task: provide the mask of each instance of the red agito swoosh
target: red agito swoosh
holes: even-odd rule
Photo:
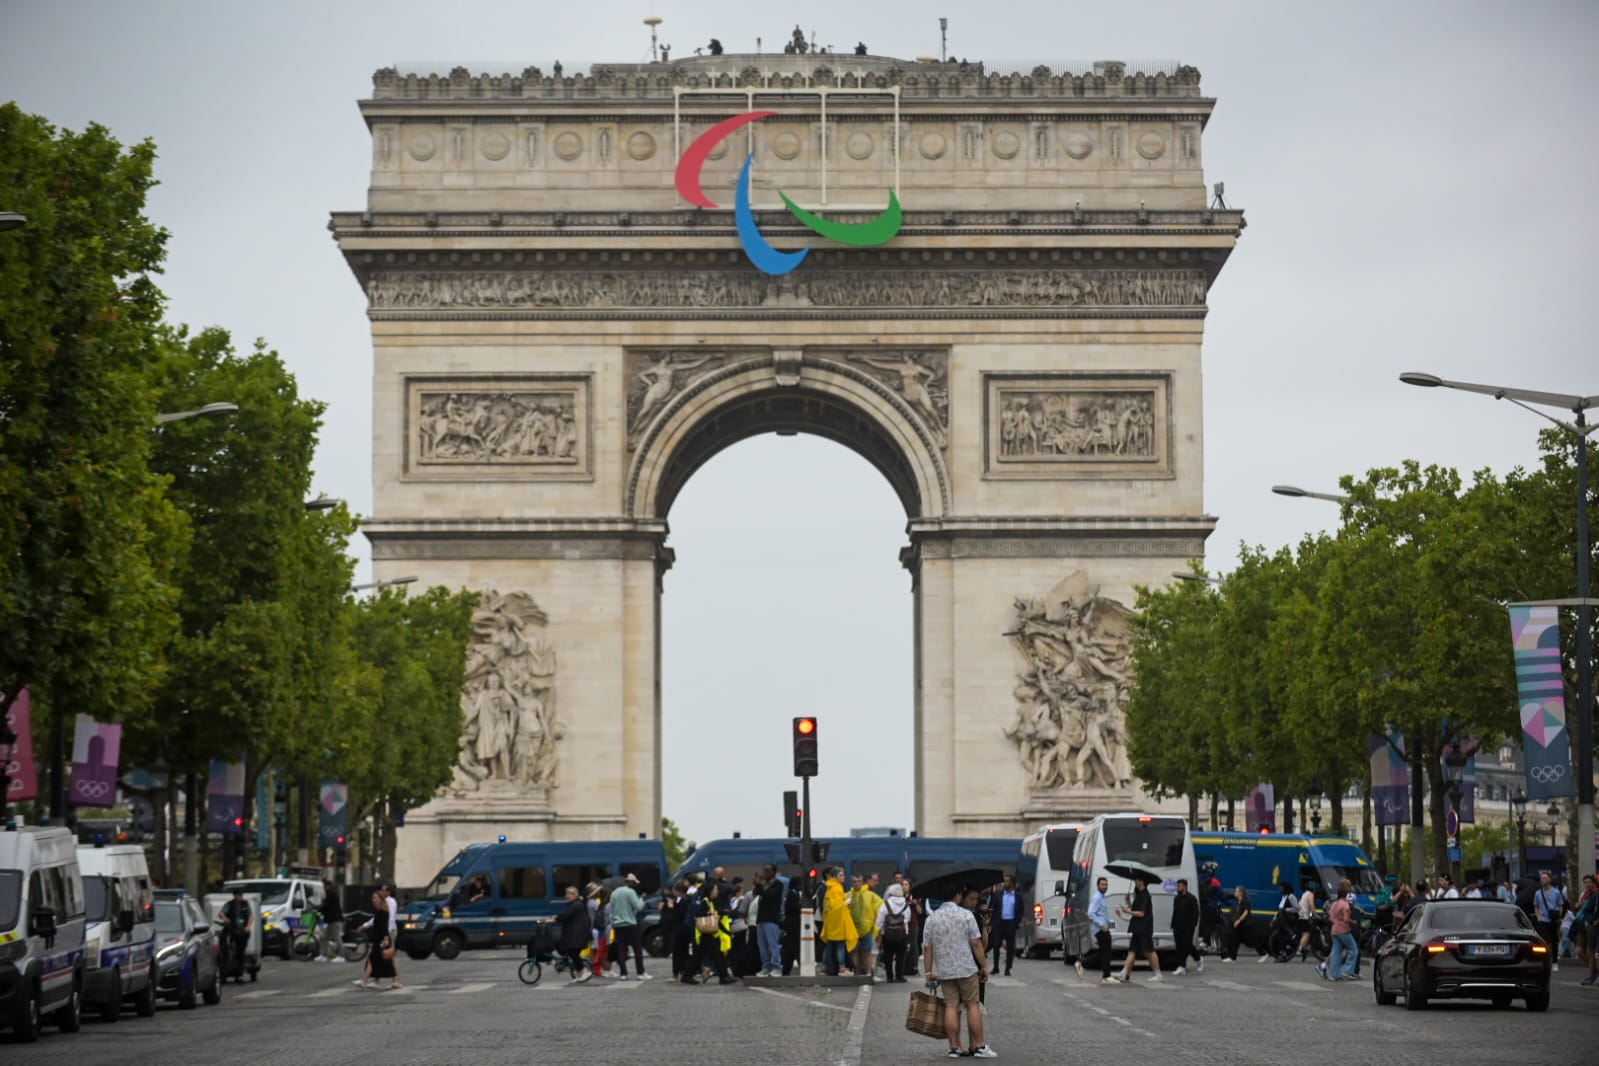
[[[777,114],[773,110],[748,112],[723,121],[712,127],[690,144],[681,157],[675,170],[675,182],[677,190],[684,200],[703,208],[715,208],[719,206],[705,195],[701,186],[701,170],[714,147],[736,129],[748,123]]]

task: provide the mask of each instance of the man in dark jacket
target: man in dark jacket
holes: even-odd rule
[[[782,973],[781,954],[781,936],[786,882],[779,875],[774,864],[763,868],[757,879],[758,893],[756,937],[760,958],[759,977],[778,977]]]
[[[1173,899],[1171,926],[1176,946],[1177,962],[1173,975],[1180,976],[1186,972],[1186,962],[1191,957],[1196,960],[1196,972],[1203,972],[1203,958],[1195,946],[1194,937],[1201,918],[1199,900],[1190,892],[1187,880],[1181,877],[1176,884],[1176,893]]]

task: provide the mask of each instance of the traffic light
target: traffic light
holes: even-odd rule
[[[802,835],[802,811],[798,804],[798,793],[792,790],[783,792],[785,835],[791,837],[798,837]]]
[[[813,717],[797,717],[793,719],[792,732],[794,767],[794,775],[800,777],[812,777],[818,775],[818,736],[817,719]]]

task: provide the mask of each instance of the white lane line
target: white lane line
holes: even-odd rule
[[[1026,982],[1013,976],[990,976],[988,984],[993,987],[1026,987]]]
[[[848,1036],[844,1047],[837,1060],[838,1066],[859,1066],[861,1059],[867,1013],[873,989],[869,984],[859,988],[848,1026]]]
[[[1253,986],[1233,981],[1222,979],[1218,979],[1206,982],[1207,986],[1218,989],[1230,991],[1239,991],[1248,992],[1254,990]]]
[[[495,983],[468,983],[454,989],[450,990],[450,994],[472,994],[486,991],[496,986]]]
[[[1325,982],[1319,984],[1307,981],[1280,980],[1271,982],[1276,985],[1298,991],[1311,990],[1321,993],[1331,993],[1333,989]]]
[[[251,999],[268,997],[281,994],[282,989],[266,989],[245,992],[236,994],[234,998],[241,999]]]
[[[760,987],[754,987],[750,990],[769,995],[792,1000],[810,1007],[840,1011],[852,1014],[854,1008],[836,1004],[827,1003],[796,994]]]
[[[308,994],[305,998],[328,998],[354,991],[361,991],[352,985],[343,985]]]

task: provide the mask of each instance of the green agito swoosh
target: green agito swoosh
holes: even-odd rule
[[[778,193],[790,212],[803,223],[821,236],[843,243],[858,246],[870,246],[884,243],[894,237],[901,228],[903,218],[900,204],[894,191],[890,189],[888,206],[885,211],[870,221],[856,224],[833,222],[799,207],[783,192]]]

